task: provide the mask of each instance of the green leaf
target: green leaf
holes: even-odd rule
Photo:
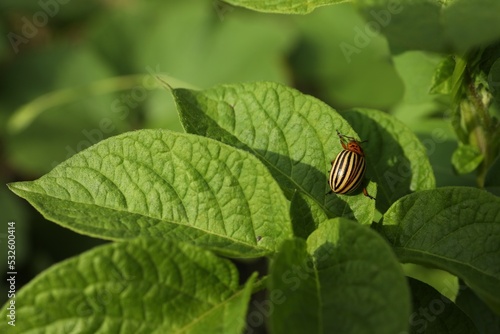
[[[273,333],[397,333],[407,329],[410,310],[409,291],[399,263],[387,243],[376,233],[367,227],[345,219],[335,219],[324,223],[310,236],[306,244],[300,239],[286,242],[281,249],[271,267],[270,276],[270,300],[273,304],[274,310],[270,326]]]
[[[246,0],[223,0],[226,2],[236,6],[239,6],[262,12],[271,13],[296,14],[306,14],[311,12],[318,7],[343,2],[346,0],[311,0],[307,1],[301,0],[268,0],[264,1]]]
[[[88,235],[117,240],[141,236],[160,240],[171,239],[191,242],[230,256],[243,257],[256,257],[274,252],[280,241],[292,235],[289,213],[289,205],[278,186],[266,168],[252,155],[206,138],[161,130],[141,130],[110,138],[74,156],[38,180],[10,184],[11,190],[27,200],[47,218],[69,228]]]
[[[411,333],[468,334],[479,333],[471,319],[450,300],[428,285],[417,280],[413,279],[409,279],[410,286],[412,291],[413,308],[413,312],[410,317]]]
[[[300,237],[305,239],[322,223],[328,221],[329,218],[325,211],[311,198],[299,192],[295,192],[292,198],[290,206],[290,214],[294,231],[294,236]]]
[[[363,145],[367,163],[367,177],[377,183],[377,209],[384,213],[394,201],[411,192],[435,188],[435,181],[433,171],[427,156],[425,148],[409,128],[395,118],[385,113],[379,111],[366,109],[357,109],[347,111],[342,114],[359,135],[362,140],[368,140]]]
[[[185,244],[176,244],[168,241],[136,239],[130,241],[105,245],[56,265],[41,274],[16,294],[16,333],[50,332],[55,333],[77,332],[82,333],[228,333],[241,333],[245,325],[245,316],[254,278],[250,279],[244,287],[238,287],[238,271],[229,260],[219,258],[207,251]],[[0,332],[7,333],[10,328],[6,321],[9,312],[8,303],[1,308],[0,315],[3,320],[0,324]]]
[[[448,56],[442,60],[435,72],[432,80],[432,84],[430,89],[430,93],[435,94],[450,94],[452,91],[452,84],[451,80],[455,67],[455,60],[453,56]]]
[[[500,310],[500,199],[484,191],[475,188],[459,187],[448,187],[432,190],[422,191],[405,197],[396,202],[385,214],[383,220],[384,225],[377,227],[393,246],[394,250],[401,261],[421,264],[446,270],[462,279],[484,300],[497,310]]]
[[[296,90],[276,83],[258,82],[245,84],[224,85],[203,91],[196,91],[184,89],[176,89],[172,91],[177,104],[181,119],[186,131],[209,137],[248,151],[258,157],[268,168],[290,197],[296,189],[309,196],[326,212],[333,216],[353,217],[364,223],[371,223],[374,210],[373,201],[361,195],[325,195],[329,190],[327,180],[328,172],[331,167],[331,162],[342,149],[335,130],[347,135],[355,136],[347,122],[329,106],[310,96],[302,94]],[[371,195],[376,196],[374,185],[368,188]]]
[[[469,145],[459,145],[452,155],[452,164],[456,171],[460,174],[465,174],[473,172],[480,164],[484,158],[479,149],[473,146]]]

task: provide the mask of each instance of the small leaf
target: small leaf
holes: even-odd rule
[[[329,190],[327,179],[332,160],[342,149],[336,130],[347,135],[356,136],[349,125],[338,113],[322,102],[310,96],[302,94],[296,90],[276,83],[258,82],[245,84],[225,85],[202,91],[176,89],[172,91],[177,104],[181,119],[186,131],[209,137],[248,151],[258,157],[268,168],[290,198],[297,189],[310,197],[326,212],[333,217],[341,216],[355,219],[364,223],[371,223],[374,211],[374,202],[358,193],[354,195],[325,195]],[[369,189],[372,196],[376,196],[374,184]]]
[[[500,199],[484,191],[475,188],[459,187],[449,187],[432,190],[422,191],[406,196],[395,203],[385,214],[383,220],[383,225],[378,228],[393,246],[394,250],[402,262],[411,262],[439,268],[447,271],[461,278],[484,300],[497,310],[500,310]]]
[[[367,177],[377,183],[377,207],[381,212],[385,212],[393,202],[405,195],[415,191],[435,188],[435,181],[433,171],[427,156],[425,148],[420,141],[408,127],[396,119],[380,111],[365,109],[354,109],[342,113],[362,139],[368,141],[363,146],[367,163]]]
[[[238,285],[238,273],[234,265],[228,260],[217,257],[211,253],[186,244],[177,244],[167,241],[136,239],[130,241],[105,245],[51,267],[19,291],[16,295],[16,333],[48,332],[53,333],[119,333],[235,333],[242,332],[245,325],[245,315],[253,283],[252,277],[242,289]],[[5,320],[0,323],[0,332],[7,333],[10,327]],[[1,319],[7,319],[7,303],[0,312]]]
[[[410,286],[412,291],[413,301],[413,312],[410,317],[411,333],[429,333],[452,334],[472,334],[479,333],[471,319],[450,300],[428,285],[417,280],[413,279],[409,279]]]
[[[430,90],[430,94],[451,94],[452,90],[452,84],[451,79],[454,71],[455,65],[455,60],[453,56],[448,56],[442,60],[435,72],[432,80],[432,84]]]
[[[243,257],[256,257],[274,252],[280,241],[292,235],[289,213],[289,205],[278,186],[266,168],[254,157],[248,153],[206,138],[161,130],[141,130],[110,138],[76,155],[36,181],[10,184],[11,190],[27,200],[47,218],[69,228],[88,235],[117,240],[132,238],[139,236],[163,240],[170,239],[185,241],[200,245],[230,256]]]
[[[407,329],[410,310],[409,291],[399,263],[386,242],[376,233],[367,227],[345,219],[335,219],[324,223],[310,236],[306,244],[300,239],[285,242],[271,267],[270,296],[272,301],[274,296],[274,311],[270,326],[273,333],[398,333]],[[280,298],[287,303],[279,303]]]
[[[484,157],[481,153],[477,148],[470,145],[459,145],[452,155],[452,164],[456,171],[460,174],[465,174],[473,172],[480,164],[483,161]]]
[[[296,14],[306,14],[311,12],[318,7],[343,2],[346,0],[311,0],[307,1],[301,0],[268,0],[264,1],[246,0],[223,0],[226,2],[236,6],[239,6],[262,12],[271,13]]]

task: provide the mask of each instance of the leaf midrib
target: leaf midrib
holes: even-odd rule
[[[219,234],[212,231],[209,233],[205,230],[201,228],[194,225],[190,225],[184,224],[177,222],[168,220],[164,220],[139,213],[135,212],[127,211],[116,208],[109,207],[101,205],[97,205],[93,203],[86,203],[69,200],[60,198],[44,193],[18,188],[11,184],[10,188],[15,189],[19,191],[38,195],[43,196],[60,201],[83,205],[88,206],[95,206],[99,208],[103,208],[107,210],[115,211],[121,213],[137,215],[162,222],[169,223],[178,226],[186,227],[195,229],[205,233],[208,235],[213,235],[221,238],[222,239],[226,239],[236,244],[240,244],[253,249],[258,250],[266,250],[272,252],[273,249],[263,247],[259,248],[249,243],[245,243],[244,241],[232,238],[229,236],[223,236]],[[27,198],[23,196],[20,196],[25,198],[35,207],[41,212],[43,213],[38,204],[34,202],[31,198]],[[102,230],[108,231],[106,228]],[[47,217],[47,216],[44,212],[44,216]],[[114,237],[110,239],[115,240]]]

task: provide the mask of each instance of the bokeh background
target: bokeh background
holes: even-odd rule
[[[391,54],[385,38],[375,33],[367,33],[367,23],[350,3],[323,7],[306,16],[264,14],[230,6],[217,0],[150,1],[122,0],[57,1],[1,0],[0,9],[0,181],[0,267],[2,274],[7,271],[6,251],[7,221],[16,221],[16,263],[18,289],[48,266],[104,242],[74,233],[46,220],[26,202],[7,190],[6,183],[17,181],[34,180],[74,154],[107,137],[140,128],[165,128],[182,131],[171,96],[159,82],[158,77],[175,87],[206,88],[217,84],[267,80],[284,83],[321,99],[339,111],[355,107],[375,108],[391,113],[412,128],[427,147],[438,185],[474,185],[474,176],[455,176],[449,160],[457,144],[447,118],[450,103],[446,97],[428,94],[433,74],[443,56],[419,51]],[[2,304],[7,296],[2,294]]]

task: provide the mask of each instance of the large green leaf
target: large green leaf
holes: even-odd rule
[[[408,287],[400,266],[388,244],[376,233],[367,227],[345,219],[335,219],[324,223],[308,238],[307,245],[300,239],[286,242],[281,249],[271,267],[270,290],[270,300],[273,304],[274,310],[270,326],[274,333],[398,333],[407,330],[410,308],[410,301]]]
[[[444,269],[463,279],[482,298],[499,312],[500,310],[500,199],[484,191],[475,188],[459,187],[449,187],[419,192],[407,196],[396,202],[384,215],[383,225],[379,227],[380,231],[390,242],[401,261],[417,263]]]
[[[238,273],[232,262],[220,258],[207,251],[185,244],[177,244],[167,241],[139,239],[102,246],[56,265],[44,272],[18,292],[15,299],[16,333],[67,333],[72,332],[87,333],[238,333],[244,329],[246,311],[253,283],[251,278],[243,289],[238,286]],[[7,321],[9,312],[8,303],[2,307],[0,314],[3,320],[0,324],[0,332],[7,333],[11,328]]]
[[[344,195],[324,195],[329,191],[327,177],[331,162],[342,149],[336,130],[347,135],[355,136],[348,123],[334,110],[320,101],[291,88],[276,83],[259,82],[255,83],[226,85],[203,91],[181,89],[174,89],[173,92],[184,127],[189,132],[207,136],[246,150],[257,156],[267,167],[290,196],[296,189],[308,195],[331,216],[354,217],[363,223],[371,223],[374,210],[374,202],[361,195],[348,196]],[[373,184],[368,190],[375,197],[375,188]]]
[[[409,318],[411,331],[410,333],[421,333],[458,334],[475,334],[479,333],[471,319],[450,300],[428,285],[419,281],[411,278],[409,281],[412,292],[413,312]]]
[[[435,188],[435,181],[433,171],[426,154],[425,148],[411,130],[395,118],[377,110],[357,109],[342,113],[363,140],[369,140],[364,145],[367,163],[367,176],[377,183],[377,208],[384,213],[394,201],[410,192]]]
[[[246,0],[223,0],[226,2],[236,6],[240,6],[258,11],[270,13],[297,14],[306,14],[321,6],[329,5],[346,1],[347,0],[311,0],[307,1],[301,0],[268,0],[264,1]]]
[[[141,130],[110,138],[74,156],[38,180],[10,184],[11,190],[31,203],[49,219],[79,232],[108,239],[125,239],[141,236],[163,240],[168,239],[185,240],[231,256],[252,257],[272,253],[282,239],[290,237],[292,233],[289,215],[289,205],[278,186],[266,168],[251,154],[206,138],[161,130]]]

